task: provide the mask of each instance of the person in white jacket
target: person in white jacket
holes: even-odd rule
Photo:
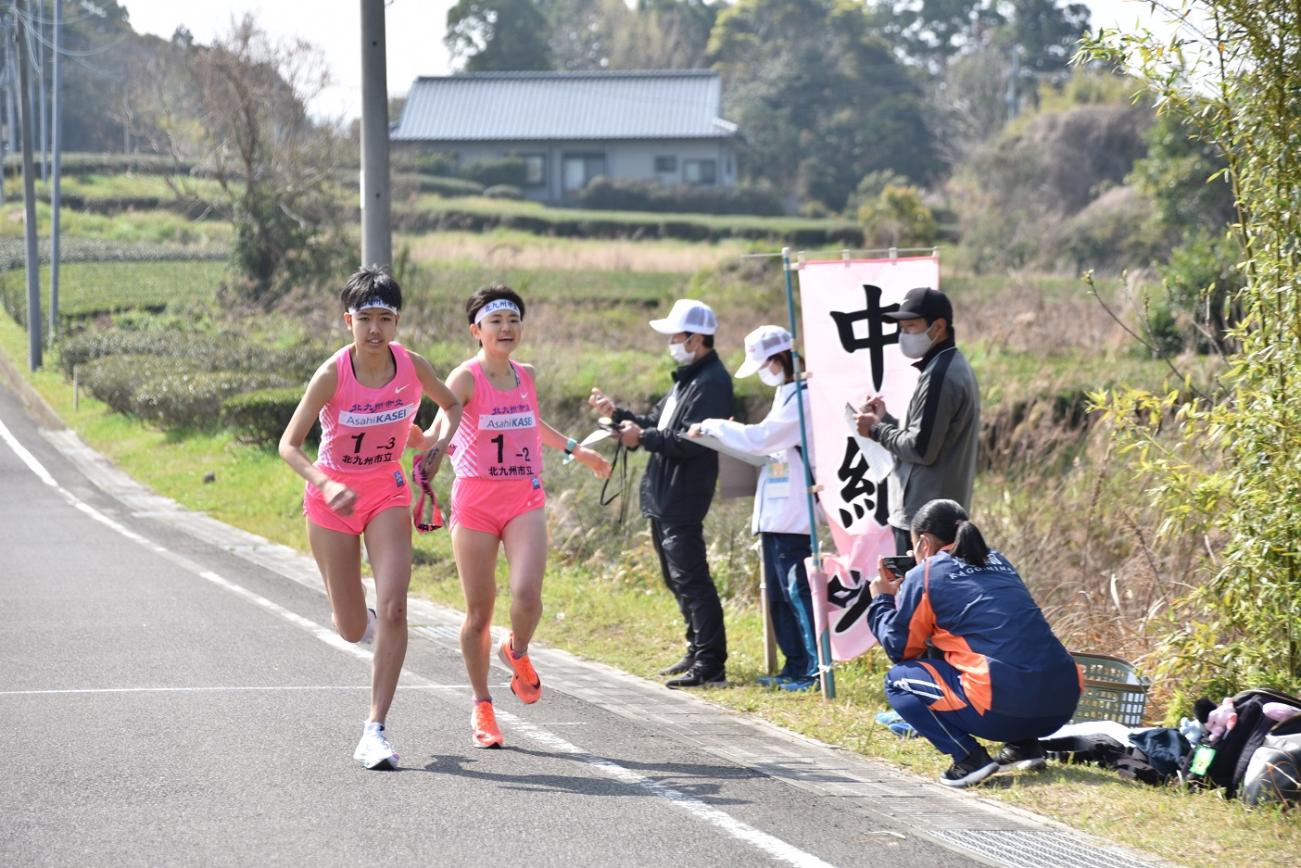
[[[761,537],[767,597],[776,641],[786,660],[777,677],[760,677],[759,682],[789,690],[803,690],[815,686],[818,666],[812,619],[811,595],[804,561],[811,553],[809,511],[805,493],[808,475],[801,446],[799,396],[807,419],[809,411],[807,386],[795,382],[791,334],[778,326],[765,324],[745,337],[746,360],[734,374],[739,379],[757,373],[764,384],[777,388],[771,409],[763,421],[750,425],[717,418],[706,419],[692,426],[687,436],[709,435],[730,449],[768,457],[757,483],[751,529]]]

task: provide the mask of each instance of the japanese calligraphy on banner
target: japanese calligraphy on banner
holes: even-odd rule
[[[897,325],[882,319],[883,314],[897,309],[907,291],[916,287],[939,288],[938,256],[875,260],[806,262],[799,269],[804,358],[810,377],[811,432],[820,500],[838,555],[826,557],[822,576],[810,567],[810,581],[824,589],[815,589],[815,620],[830,627],[833,659],[846,660],[859,655],[874,643],[866,622],[867,589],[879,556],[894,554],[893,536],[888,526],[888,478],[876,476],[846,420],[845,404],[860,405],[872,395],[881,394],[891,414],[902,420],[919,375],[899,349]]]

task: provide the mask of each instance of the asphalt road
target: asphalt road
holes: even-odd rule
[[[383,864],[596,866],[847,865],[963,865],[976,863],[913,834],[906,824],[868,823],[830,797],[811,793],[553,689],[536,706],[522,707],[503,686],[497,697],[507,748],[476,750],[469,741],[469,695],[461,659],[449,646],[414,635],[389,727],[402,764],[396,772],[366,772],[351,759],[367,710],[369,657],[332,636],[324,595],[127,508],[98,489],[45,440],[11,393],[0,387],[0,599],[5,641],[0,642],[0,733],[7,758],[0,768],[0,864],[228,865]]]

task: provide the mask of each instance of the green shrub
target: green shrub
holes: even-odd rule
[[[131,331],[122,329],[83,332],[70,338],[60,348],[59,363],[65,374],[70,377],[74,366],[85,366],[95,360],[120,356],[162,359],[173,365],[206,370],[226,370],[244,372],[274,371],[277,376],[291,383],[305,382],[330,351],[323,346],[307,342],[281,348],[251,345],[240,335],[222,333],[207,335],[169,331]]]
[[[1060,231],[1059,248],[1077,273],[1087,270],[1113,270],[1146,265],[1158,255],[1162,246],[1160,234],[1151,221],[1153,202],[1138,189],[1129,186],[1111,188],[1064,223]]]
[[[524,186],[527,180],[526,165],[521,157],[507,157],[495,160],[484,160],[472,163],[462,168],[458,174],[462,177],[478,182],[485,187],[501,185]]]
[[[288,386],[256,390],[234,395],[224,400],[221,406],[221,421],[243,441],[265,446],[275,446],[289,422],[303,394],[303,389]],[[320,430],[318,422],[313,427],[308,439],[312,442],[319,442]]]
[[[485,188],[482,193],[485,197],[493,199],[499,199],[518,200],[524,198],[523,192],[518,186],[507,184],[498,184]]]
[[[920,191],[916,187],[886,185],[875,199],[866,202],[859,207],[858,218],[864,229],[865,242],[870,245],[906,247],[925,247],[934,244],[936,227],[934,218],[930,210],[923,202]]]
[[[220,423],[223,401],[238,393],[288,385],[283,377],[273,374],[263,374],[237,371],[172,370],[140,379],[132,397],[133,413],[140,418],[157,423],[165,427],[203,430],[215,428]]]
[[[223,402],[234,394],[290,384],[280,375],[245,371],[208,371],[194,362],[156,356],[126,354],[103,357],[92,361],[79,371],[80,380],[91,394],[117,412],[154,422],[168,428],[210,429],[220,421]]]
[[[174,363],[151,356],[125,354],[102,357],[88,363],[79,372],[79,380],[89,393],[116,412],[124,414],[134,414],[134,398],[136,389],[142,379],[161,375],[163,372],[176,370]]]
[[[61,173],[72,175],[133,173],[159,175],[185,174],[200,175],[210,174],[192,163],[179,163],[170,156],[144,153],[100,153],[73,152],[62,154],[60,158]],[[5,171],[17,174],[21,172],[21,156],[9,153],[4,160]]]
[[[1229,302],[1245,287],[1245,279],[1236,264],[1242,259],[1242,249],[1236,238],[1226,234],[1214,239],[1203,232],[1195,232],[1170,253],[1169,261],[1160,271],[1171,306],[1185,314],[1191,325],[1181,336],[1183,346],[1202,353],[1230,349],[1227,333],[1239,317]]]
[[[846,205],[845,213],[850,216],[856,216],[863,205],[877,200],[887,187],[902,187],[909,186],[907,179],[891,170],[885,169],[867,173],[859,182],[854,192],[849,195]]]
[[[424,152],[403,148],[396,148],[392,154],[392,166],[395,171],[410,171],[432,176],[455,176],[457,172],[457,161],[454,154],[445,152]]]
[[[660,213],[695,213],[737,215],[776,216],[784,213],[783,203],[775,193],[760,187],[687,186],[666,187],[657,182],[619,180],[597,177],[581,191],[578,202],[582,207],[604,210],[640,211]]]
[[[432,193],[448,198],[479,195],[485,191],[482,184],[476,181],[454,177],[423,175],[420,182],[420,191]]]

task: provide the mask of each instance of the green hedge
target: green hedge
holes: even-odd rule
[[[491,210],[481,204],[484,200],[470,200],[464,205],[439,201],[433,204],[422,202],[406,207],[394,207],[393,230],[414,234],[451,230],[481,232],[501,227],[542,235],[588,238],[674,239],[696,241],[716,241],[731,238],[773,242],[800,247],[858,247],[862,245],[862,230],[852,223],[775,218],[677,215],[661,215],[649,213],[588,211],[519,206],[534,204],[495,200],[499,210]]]
[[[210,371],[259,372],[272,371],[279,378],[291,383],[304,383],[331,351],[322,345],[303,343],[283,348],[251,345],[236,334],[197,335],[167,332],[112,330],[86,332],[68,339],[60,348],[59,363],[66,375],[71,375],[74,366],[85,366],[98,360],[122,356],[137,358],[156,358],[183,368],[188,367]]]
[[[457,161],[454,153],[440,152],[421,152],[410,147],[399,146],[394,148],[391,157],[391,166],[396,171],[409,171],[426,175],[451,177],[457,175]]]
[[[693,186],[667,187],[657,182],[616,180],[600,177],[588,184],[581,192],[578,201],[582,207],[603,210],[714,214],[723,215],[779,216],[785,213],[780,197],[770,190],[752,187]]]
[[[219,426],[224,401],[235,394],[288,384],[283,377],[275,374],[240,371],[205,370],[164,357],[140,355],[113,355],[94,360],[78,371],[80,380],[91,394],[115,411],[157,423],[164,427],[203,430]]]
[[[392,198],[396,200],[404,199],[415,193],[432,193],[447,198],[482,195],[485,187],[479,182],[450,176],[437,176],[412,172],[394,173],[391,179]]]
[[[168,156],[158,154],[69,152],[61,154],[60,161],[61,172],[71,175],[100,174],[112,174],[130,172],[141,174],[165,175],[182,174],[203,175],[210,174],[194,164],[186,162],[179,163]],[[17,175],[21,174],[21,156],[17,154],[7,154],[4,160],[5,172]]]
[[[498,184],[486,188],[483,192],[484,196],[491,199],[500,199],[519,200],[524,198],[523,192],[520,187],[508,184]]]
[[[222,406],[225,400],[238,393],[286,385],[285,378],[272,374],[256,374],[243,371],[171,371],[163,375],[142,379],[133,394],[133,411],[136,416],[168,428],[213,429],[220,426]]]
[[[463,166],[458,173],[462,177],[477,181],[485,187],[504,185],[522,187],[526,183],[527,175],[525,164],[521,157],[507,157],[499,160],[482,160]]]
[[[242,441],[265,446],[276,446],[304,393],[300,387],[289,386],[264,389],[235,395],[226,399],[221,406],[221,421]],[[314,424],[307,440],[319,443],[320,428],[318,423]]]

